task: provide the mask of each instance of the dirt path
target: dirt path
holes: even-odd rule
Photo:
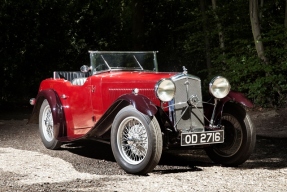
[[[206,155],[201,151],[186,151],[176,155],[172,153],[164,154],[159,164],[152,173],[147,176],[139,176],[129,175],[119,168],[114,159],[111,150],[109,146],[101,143],[87,141],[66,145],[60,150],[54,151],[48,150],[43,147],[37,132],[37,125],[26,125],[27,120],[25,114],[12,119],[7,113],[4,121],[4,116],[0,116],[0,191],[287,191],[287,109],[282,109],[277,111],[273,110],[255,111],[250,111],[253,122],[257,129],[257,142],[255,151],[247,162],[240,166],[235,168],[223,167],[212,163]]]

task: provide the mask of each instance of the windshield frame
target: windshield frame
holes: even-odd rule
[[[157,51],[89,51],[90,55],[90,63],[92,74],[95,74],[108,71],[151,71],[158,72],[158,66],[156,54],[159,52]],[[125,58],[132,59],[132,63],[130,63],[131,66],[124,66],[129,64],[126,64],[127,60],[128,59]],[[149,64],[149,68],[145,66],[145,61],[149,61],[148,66]],[[138,57],[140,57],[142,61],[139,61]],[[145,58],[147,57],[148,59]]]

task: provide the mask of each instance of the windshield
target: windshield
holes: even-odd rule
[[[141,70],[158,71],[156,56],[156,52],[154,51],[138,52],[125,52],[105,51],[90,51],[91,65],[93,74],[103,71],[112,70]]]

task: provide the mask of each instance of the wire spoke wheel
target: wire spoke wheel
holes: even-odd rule
[[[243,135],[242,128],[239,122],[234,116],[230,115],[226,115],[222,117],[222,125],[224,125],[225,129],[225,135],[224,142],[223,144],[219,144],[214,147],[214,151],[220,155],[225,157],[229,157],[232,156],[237,153],[241,146],[243,141]]]
[[[242,108],[237,105],[231,105],[222,113],[221,123],[224,127],[224,143],[216,144],[206,148],[206,152],[210,159],[215,162],[227,166],[237,166],[245,162],[250,156],[254,149],[256,141],[256,131],[250,118],[247,112]]]
[[[126,161],[131,164],[137,164],[141,162],[146,156],[148,148],[148,140],[147,131],[146,129],[140,121],[140,120],[134,117],[127,117],[127,118],[123,120],[119,127],[117,138],[118,143],[118,147],[120,151],[121,154]]]
[[[42,131],[44,136],[46,140],[50,142],[51,141],[52,141],[54,137],[53,132],[53,119],[50,107],[48,104],[44,109],[42,115],[42,119],[41,124],[42,124],[41,128],[42,126]]]
[[[51,149],[59,149],[62,143],[55,138],[54,131],[55,127],[54,126],[54,121],[52,113],[51,108],[47,100],[45,99],[42,104],[40,109],[39,118],[39,130],[41,139],[46,148]]]
[[[116,160],[120,167],[124,169],[127,173],[138,174],[146,174],[151,171],[158,163],[160,159],[162,152],[162,136],[160,127],[157,120],[154,116],[149,116],[142,113],[137,110],[132,106],[127,106],[120,110],[113,121],[111,133],[111,145],[114,156]]]

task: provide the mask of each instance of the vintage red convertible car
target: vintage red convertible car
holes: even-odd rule
[[[55,71],[52,78],[45,79],[41,83],[37,97],[29,101],[35,107],[29,122],[39,123],[40,136],[45,147],[49,149],[58,149],[64,143],[82,139],[92,139],[110,144],[115,158],[120,167],[128,173],[137,174],[146,174],[152,171],[159,161],[164,150],[191,149],[204,148],[207,154],[214,162],[228,166],[236,166],[246,162],[255,147],[256,137],[255,129],[245,107],[252,107],[252,103],[242,94],[238,92],[230,91],[230,85],[227,79],[221,76],[217,76],[209,83],[210,101],[202,101],[201,81],[198,77],[188,74],[184,66],[182,72],[158,72],[158,66],[156,56],[157,52],[152,51],[140,52],[124,52],[90,51],[90,66],[85,65],[81,67],[81,71]]]

